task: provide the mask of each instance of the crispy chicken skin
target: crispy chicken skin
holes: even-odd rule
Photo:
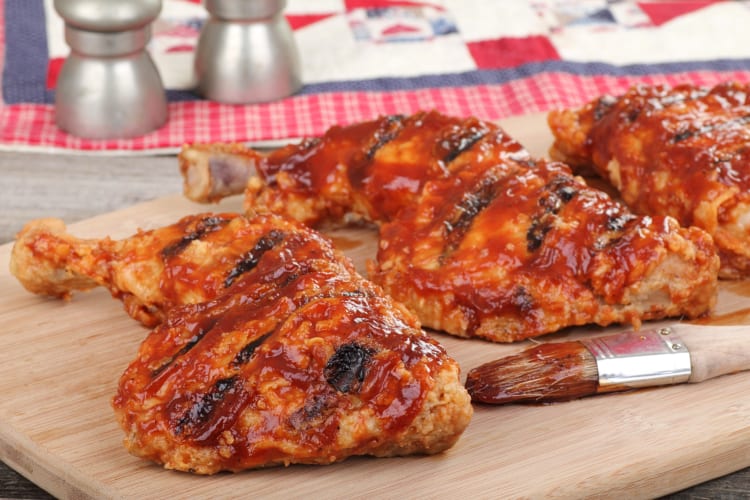
[[[547,120],[556,139],[550,153],[552,157],[567,162],[577,168],[592,168],[615,187],[629,206],[637,213],[674,216],[683,226],[695,225],[712,234],[721,259],[720,277],[737,278],[750,276],[750,135],[750,86],[726,82],[710,89],[683,84],[672,88],[664,86],[635,86],[620,97],[604,96],[575,110],[558,110],[550,113]]]
[[[66,297],[72,290],[102,285],[127,302],[128,312],[146,323],[157,323],[120,379],[113,405],[118,420],[126,434],[125,445],[131,453],[175,469],[203,474],[293,463],[331,463],[355,455],[384,456],[441,452],[454,444],[470,421],[473,407],[459,377],[459,366],[438,343],[422,331],[415,316],[356,273],[350,260],[334,249],[329,240],[300,223],[272,215],[202,214],[183,218],[178,223],[121,240],[78,240],[64,233],[64,225],[58,220],[32,221],[20,235],[13,252],[13,271],[32,292]]]
[[[697,317],[712,309],[716,299],[718,260],[710,236],[698,229],[683,229],[670,217],[636,216],[603,193],[587,186],[563,164],[535,160],[497,125],[473,118],[461,119],[430,112],[406,117],[394,116],[346,127],[333,127],[321,139],[309,139],[273,152],[256,162],[257,174],[249,177],[245,193],[247,211],[276,211],[310,224],[366,219],[380,225],[378,261],[369,265],[369,276],[418,315],[423,325],[463,337],[479,337],[495,341],[513,341],[587,323],[608,324],[674,316]],[[211,164],[208,148],[192,157],[204,165]],[[183,169],[191,154],[190,147],[183,152]]]

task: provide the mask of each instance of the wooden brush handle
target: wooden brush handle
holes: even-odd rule
[[[734,373],[750,369],[750,326],[746,325],[730,326],[708,326],[685,324],[678,324],[670,327],[681,339],[687,347],[690,353],[692,369],[688,383],[696,383],[723,375]]]

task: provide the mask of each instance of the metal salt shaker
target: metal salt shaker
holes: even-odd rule
[[[58,77],[55,100],[55,120],[60,128],[76,136],[93,139],[125,138],[142,135],[162,126],[168,120],[167,101],[160,75],[145,47],[151,36],[151,24],[161,11],[161,0],[54,0],[54,7],[65,22],[65,39],[71,49]]]
[[[219,102],[240,104],[272,101],[295,93],[302,85],[298,52],[291,29],[282,12],[286,5],[286,0],[204,0],[204,4],[210,16],[202,28],[195,56],[195,71],[197,79],[197,91],[206,98]]]

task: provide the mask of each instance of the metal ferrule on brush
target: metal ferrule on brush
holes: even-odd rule
[[[623,389],[675,384],[687,382],[691,374],[691,363],[688,349],[675,333],[669,328],[660,328],[605,337],[584,339],[580,341],[595,358],[598,370],[599,392],[607,392]]]

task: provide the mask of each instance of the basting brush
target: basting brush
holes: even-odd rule
[[[565,342],[541,343],[520,352],[482,365],[471,370],[467,376],[466,387],[473,401],[494,404],[517,403],[540,403],[570,400],[597,394],[646,387],[684,383],[697,383],[720,376],[750,369],[750,326],[700,326],[688,324],[677,324],[666,327]]]

